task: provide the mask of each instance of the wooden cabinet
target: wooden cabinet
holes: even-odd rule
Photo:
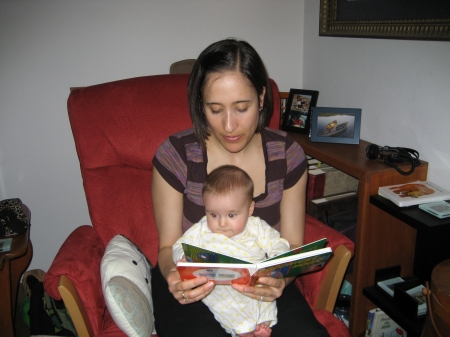
[[[375,269],[400,264],[402,276],[413,275],[414,256],[416,241],[416,229],[395,218],[373,205],[369,201],[370,196],[378,193],[378,187],[420,180],[426,180],[427,176],[428,163],[422,161],[421,165],[416,168],[413,174],[406,176],[400,174],[393,168],[381,162],[370,160],[365,156],[365,149],[371,143],[361,140],[359,145],[355,145],[311,142],[308,135],[289,132],[289,135],[303,147],[305,153],[338,169],[354,177],[359,180],[358,195],[358,213],[355,250],[353,274],[350,280],[352,284],[352,295],[350,311],[350,330],[353,337],[357,337],[364,334],[368,311],[376,306],[363,295],[363,288],[374,284]],[[400,169],[409,170],[409,164],[400,164]]]

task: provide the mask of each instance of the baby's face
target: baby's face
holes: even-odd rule
[[[208,228],[215,233],[220,233],[230,238],[242,232],[245,228],[249,216],[251,216],[254,208],[254,204],[243,191],[237,190],[224,195],[215,195],[211,193],[205,193],[203,197],[207,220]]]

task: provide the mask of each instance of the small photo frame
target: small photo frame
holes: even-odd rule
[[[285,131],[290,131],[300,133],[309,134],[310,130],[311,108],[316,106],[319,94],[319,91],[298,89],[290,89],[289,95],[281,129]]]
[[[318,107],[312,107],[311,116],[311,141],[314,142],[339,143],[346,144],[359,144],[360,138],[361,116],[362,109],[348,108]]]

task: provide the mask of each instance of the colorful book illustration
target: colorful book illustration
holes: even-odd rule
[[[379,187],[378,194],[390,200],[400,207],[416,205],[420,204],[446,200],[450,200],[450,192],[429,181],[414,181],[414,182],[402,184]]]
[[[191,245],[182,243],[187,262],[178,262],[177,267],[182,280],[187,280],[202,276],[206,276],[209,280],[214,280],[216,284],[229,284],[233,283],[249,285],[256,285],[258,277],[268,276],[280,278],[293,276],[322,269],[332,254],[331,247],[323,248],[328,240],[324,238],[319,240],[257,263],[253,263]]]

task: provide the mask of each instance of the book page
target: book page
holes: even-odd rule
[[[247,264],[251,264],[250,262],[232,257],[202,248],[192,245],[186,243],[182,243],[183,250],[187,261],[189,262],[206,263],[230,263]]]
[[[291,256],[281,260],[265,261],[257,264],[258,268],[251,280],[267,276],[275,278],[289,277],[311,272],[322,269],[332,254],[331,248],[327,247],[313,252],[308,252],[311,254],[304,254],[308,257],[297,259],[297,256]]]
[[[327,239],[326,238],[322,238],[322,239],[304,245],[296,248],[284,253],[265,260],[263,262],[273,261],[274,260],[286,257],[303,253],[316,250],[319,249],[324,248],[326,243],[327,243]]]

